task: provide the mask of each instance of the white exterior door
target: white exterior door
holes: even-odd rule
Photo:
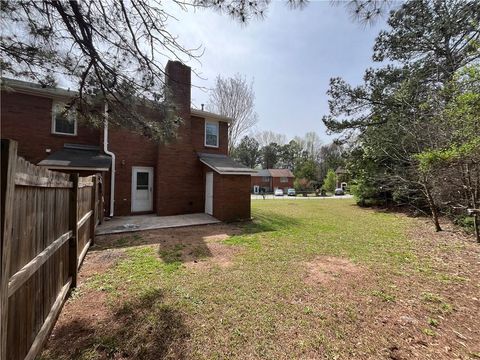
[[[259,192],[259,186],[258,185],[254,185],[254,194],[258,194]]]
[[[208,215],[213,215],[213,172],[208,172],[207,171],[206,176],[205,201],[205,213],[210,214]]]
[[[131,208],[132,212],[144,212],[153,211],[153,167],[132,167],[132,197]]]

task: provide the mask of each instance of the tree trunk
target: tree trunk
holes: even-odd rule
[[[480,210],[474,210],[479,207],[478,196],[478,183],[479,185],[478,174],[476,183],[472,178],[472,170],[468,161],[465,165],[464,174],[464,179],[465,186],[469,194],[470,194],[471,204],[469,204],[474,211],[473,213],[474,227],[476,241],[480,244],[480,225],[479,216]]]
[[[430,190],[426,184],[423,185],[432,216],[432,220],[435,226],[435,230],[438,232],[443,230],[442,229],[439,223],[439,218],[437,208],[436,208],[434,200],[431,194]]]
[[[474,222],[474,227],[476,240],[479,244],[480,242],[480,225],[479,216],[476,212],[473,216]]]

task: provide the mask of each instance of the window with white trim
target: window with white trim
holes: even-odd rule
[[[281,183],[287,183],[288,182],[288,178],[286,177],[281,177],[280,180]]]
[[[73,136],[77,134],[77,116],[75,108],[66,108],[66,104],[62,102],[54,101],[52,104],[52,133],[54,134],[69,135]]]
[[[219,122],[205,121],[205,146],[212,147],[218,147],[219,145]]]

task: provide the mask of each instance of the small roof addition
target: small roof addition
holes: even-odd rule
[[[256,173],[256,171],[247,167],[242,164],[237,162],[231,158],[225,155],[217,154],[202,153],[198,153],[200,161],[216,172],[223,175],[251,175]]]
[[[50,169],[85,170],[102,171],[108,171],[111,165],[111,158],[103,153],[98,146],[94,146],[78,144],[64,144],[64,148],[51,154],[45,159],[41,161],[38,165],[47,167]]]

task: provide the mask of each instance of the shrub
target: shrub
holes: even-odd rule
[[[363,206],[374,206],[379,205],[383,203],[379,189],[375,186],[368,183],[362,180],[358,180],[353,184],[352,184],[350,189],[352,194],[353,194],[358,205]]]
[[[330,192],[334,192],[336,187],[336,176],[335,172],[331,169],[329,169],[323,183],[323,189]]]
[[[308,179],[302,178],[298,178],[300,179],[295,179],[294,183],[294,187],[296,191],[306,191],[310,186],[310,182]]]
[[[453,221],[456,225],[460,226],[466,230],[467,232],[472,233],[474,232],[474,218],[471,216],[467,216],[463,214],[459,215],[457,215],[453,217]]]

